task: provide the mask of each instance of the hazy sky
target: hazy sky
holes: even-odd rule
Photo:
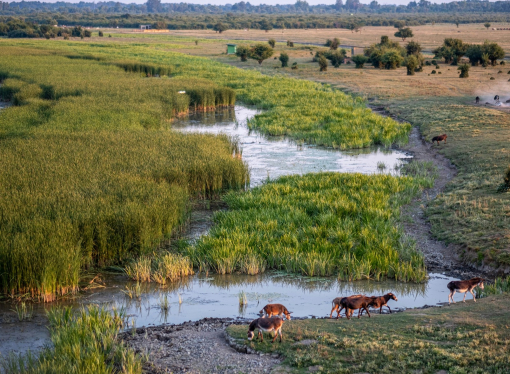
[[[162,3],[177,3],[184,2],[198,4],[212,4],[221,5],[229,3],[233,4],[242,0],[223,1],[221,0],[198,0],[168,1],[162,0]],[[292,4],[296,2],[295,0],[251,0],[249,1],[252,5],[267,4]],[[381,4],[402,4],[406,5],[412,0],[376,0]],[[307,0],[310,5],[325,4],[334,4],[335,0],[326,1],[324,0]],[[117,0],[122,3],[145,3],[147,0]],[[434,3],[444,3],[456,0],[429,0]],[[81,0],[59,0],[73,3],[79,2]],[[57,2],[58,0],[38,0],[42,2]],[[360,0],[361,2],[367,4],[371,2],[371,0]],[[95,0],[82,0],[86,2],[92,2]],[[11,2],[11,0],[7,0],[7,2]],[[96,0],[95,2],[100,2]]]

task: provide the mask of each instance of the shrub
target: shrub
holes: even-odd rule
[[[287,42],[287,46],[290,47],[294,47],[294,43],[292,41],[288,40]]]
[[[366,56],[362,55],[355,55],[351,57],[352,61],[357,65],[354,67],[360,69],[364,67],[364,65],[368,60],[368,58]]]
[[[505,65],[506,65],[505,61],[503,59],[500,63],[500,65],[504,66]]]
[[[509,192],[510,190],[510,166],[509,166],[504,174],[503,178],[503,182],[498,188],[498,192]]]
[[[436,74],[436,70],[432,70],[431,73],[432,74]]]
[[[318,58],[319,67],[320,65],[320,71],[327,71],[327,69],[328,63],[326,58],[322,55]]]
[[[85,29],[83,32],[83,36],[86,37],[90,37],[92,36],[92,32],[89,30]]]
[[[394,35],[396,37],[401,37],[404,42],[406,38],[409,38],[414,36],[412,30],[408,27],[404,27],[406,28],[399,28],[399,32],[398,30]]]
[[[325,46],[329,47],[332,50],[337,50],[340,44],[340,40],[338,38],[334,38],[333,40],[328,39],[325,44]]]
[[[262,64],[262,62],[272,56],[274,51],[273,50],[270,46],[264,44],[258,43],[260,44],[257,44],[249,50],[248,57],[257,60],[259,64]]]
[[[99,30],[98,35],[99,37],[103,37],[104,36],[103,31]]]
[[[465,78],[469,77],[469,73],[470,65],[466,64],[464,64],[460,66],[459,65],[458,70],[461,72],[459,78]]]
[[[291,67],[291,69],[295,70],[298,69],[298,65],[297,62],[294,62]]]
[[[426,61],[425,64],[426,66],[430,66],[431,64],[431,62],[430,61]]]
[[[403,60],[403,58],[399,52],[395,50],[389,50],[382,56],[381,61],[385,69],[396,69],[400,67]]]
[[[271,47],[271,48],[275,48],[276,43],[275,39],[270,39],[269,38],[268,43]]]
[[[490,77],[490,80],[495,80],[495,78],[494,77]]]
[[[281,53],[279,59],[281,61],[282,65],[282,67],[287,67],[288,65],[289,58],[288,54],[284,53]]]
[[[411,55],[407,57],[405,63],[406,63],[407,71],[407,75],[415,75],[415,71],[419,65],[419,63],[417,58],[415,55]]]
[[[236,49],[236,56],[240,57],[242,62],[248,61],[247,60],[249,53],[249,47],[245,45],[239,45]]]

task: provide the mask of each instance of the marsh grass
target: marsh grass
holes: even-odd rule
[[[29,353],[25,356],[12,354],[1,360],[1,364],[6,374],[17,373],[64,373],[103,374],[119,372],[133,374],[142,373],[142,358],[136,354],[118,339],[119,330],[123,326],[125,317],[124,312],[116,310],[110,311],[94,306],[82,309],[76,316],[70,307],[66,308],[53,308],[48,313],[52,345],[46,346],[38,356]]]
[[[253,274],[269,269],[274,269],[311,276],[325,276],[336,275],[347,280],[393,278],[405,281],[424,281],[426,274],[423,257],[414,247],[414,243],[407,238],[397,224],[400,214],[399,209],[421,190],[423,181],[407,177],[394,177],[387,175],[372,175],[328,173],[284,177],[243,193],[228,193],[224,199],[229,207],[228,211],[216,213],[210,234],[201,238],[195,245],[182,248],[183,255],[188,255],[195,267],[206,266],[221,274],[239,272]]]
[[[247,296],[245,292],[246,291],[240,291],[238,294],[238,298],[239,304],[240,306],[244,306],[248,304]]]
[[[15,312],[20,322],[26,321],[30,321],[33,317],[33,306],[32,304],[28,304],[28,306],[26,302],[20,302],[20,303],[16,305],[12,311]]]
[[[169,253],[152,254],[154,255],[141,257],[135,260],[129,265],[125,269],[126,274],[132,279],[138,282],[150,282],[152,281],[164,285],[168,282],[173,282],[182,277],[194,274],[193,268],[189,258],[177,254]]]

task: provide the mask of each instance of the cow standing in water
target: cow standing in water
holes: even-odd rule
[[[275,331],[274,339],[272,340],[273,344],[279,334],[280,338],[280,342],[282,342],[282,333],[283,319],[276,317],[270,318],[260,318],[253,320],[249,326],[248,335],[248,340],[252,340],[254,336],[254,330],[257,329],[259,330],[257,336],[263,342],[263,332],[268,332]]]
[[[448,283],[447,288],[451,291],[448,297],[449,305],[451,302],[455,303],[453,297],[456,292],[464,293],[463,303],[465,299],[468,291],[473,295],[473,300],[476,302],[475,294],[473,293],[473,289],[478,286],[480,289],[484,289],[484,285],[485,279],[478,277],[469,280],[457,281],[453,281]]]

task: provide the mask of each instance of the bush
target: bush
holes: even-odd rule
[[[351,57],[352,61],[357,65],[354,67],[360,69],[364,67],[364,65],[368,60],[368,58],[366,56],[362,55],[355,55]]]
[[[498,188],[498,192],[502,193],[503,192],[509,192],[510,190],[510,166],[509,166],[504,174],[503,181],[503,182]]]
[[[490,80],[495,80],[495,78],[494,77],[490,77]]]
[[[236,48],[236,56],[240,57],[242,62],[248,61],[247,60],[249,52],[249,47],[244,45],[241,45]]]
[[[322,55],[321,55],[318,60],[319,65],[320,67],[320,71],[327,71],[327,65],[328,67],[327,59]]]
[[[287,46],[290,47],[294,47],[294,43],[292,41],[288,40],[287,42]]]
[[[460,66],[459,65],[458,69],[461,73],[459,77],[460,78],[465,78],[469,77],[469,73],[470,65],[466,64],[464,64]]]
[[[382,56],[381,61],[385,69],[396,69],[400,67],[403,60],[403,58],[399,52],[395,50],[389,50]]]
[[[271,47],[271,48],[275,48],[276,40],[274,39],[270,39],[269,38],[268,43]]]
[[[500,65],[504,66],[505,65],[506,65],[505,61],[503,59],[500,63]]]
[[[426,61],[425,64],[427,66],[431,66],[431,62],[430,61]]]
[[[279,59],[281,61],[282,65],[282,67],[287,67],[288,65],[289,58],[288,54],[284,53],[281,53]]]
[[[432,74],[436,74],[436,70],[432,70],[431,73]]]
[[[415,72],[419,65],[419,63],[417,57],[413,55],[409,55],[411,56],[408,56],[405,62],[406,62],[407,71],[407,75],[415,75]]]
[[[100,37],[103,37],[104,35],[102,31],[101,30],[98,32],[98,36]]]
[[[264,44],[258,43],[260,44],[257,44],[249,50],[248,57],[256,60],[261,64],[266,59],[267,59],[272,56],[274,52],[272,48]]]
[[[297,62],[294,62],[291,67],[291,69],[295,70],[298,69],[298,65]]]
[[[408,27],[404,27],[406,28],[399,28],[399,32],[398,30],[394,35],[396,37],[401,37],[404,42],[406,38],[410,38],[414,36],[412,30]]]

